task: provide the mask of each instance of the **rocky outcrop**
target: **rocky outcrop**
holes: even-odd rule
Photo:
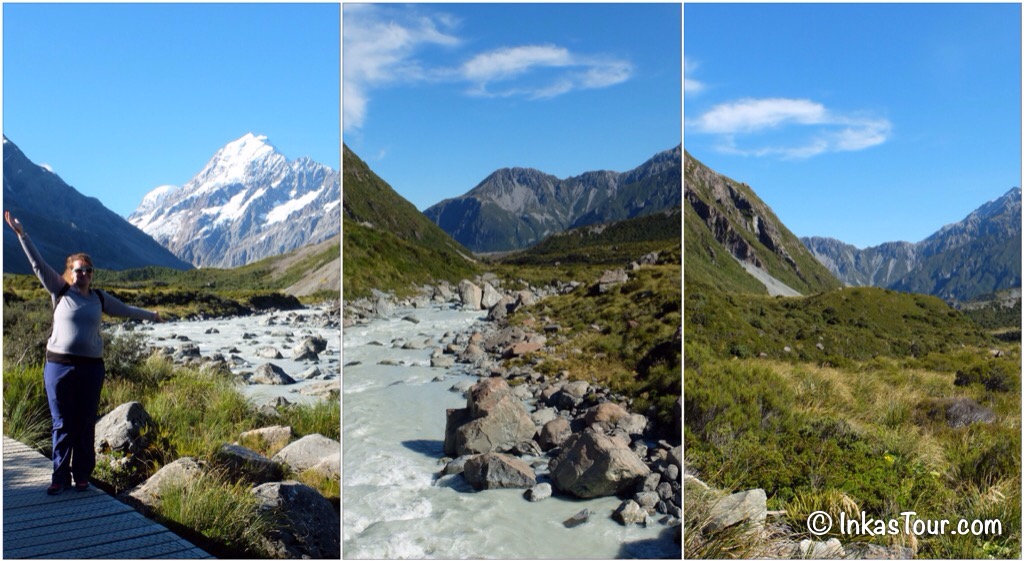
[[[339,517],[327,500],[312,488],[294,481],[264,483],[251,491],[259,500],[261,510],[277,518],[281,522],[270,535],[264,536],[266,545],[276,558],[289,559],[309,558],[322,559],[338,559],[341,555],[340,546]]]
[[[561,454],[550,463],[550,472],[555,489],[580,498],[590,498],[614,495],[631,488],[641,479],[650,473],[650,469],[630,448],[598,431],[589,428],[580,433],[574,434],[563,445]]]

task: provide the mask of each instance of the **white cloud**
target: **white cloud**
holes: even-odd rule
[[[691,77],[693,72],[699,67],[700,64],[691,59],[684,57],[684,92],[687,94],[696,94],[705,90],[706,86],[703,82]]]
[[[360,128],[364,123],[372,89],[394,83],[420,81],[429,73],[415,55],[424,46],[456,46],[461,42],[451,32],[458,22],[447,16],[426,16],[410,11],[387,10],[373,5],[345,4],[344,9],[344,34],[343,118],[345,130]]]
[[[459,47],[463,42],[453,33],[460,23],[449,15],[434,13],[426,15],[417,9],[402,9],[365,4],[345,4],[343,37],[344,61],[343,92],[343,119],[345,132],[360,129],[365,123],[373,89],[401,83],[443,82],[468,83],[467,94],[484,97],[523,97],[529,99],[551,98],[581,89],[598,89],[624,82],[632,76],[633,69],[630,62],[607,57],[584,56],[557,45],[533,45],[507,46],[468,56],[464,63],[449,66],[433,65],[420,58],[427,47]]]
[[[777,156],[796,159],[808,158],[825,152],[857,151],[886,142],[891,132],[891,123],[886,119],[837,114],[819,103],[805,99],[774,98],[747,99],[716,105],[688,124],[697,132],[718,135],[720,152],[758,156]],[[784,140],[765,145],[761,137],[769,132],[784,136]]]
[[[535,99],[555,97],[578,89],[595,89],[611,86],[628,80],[632,72],[632,67],[628,62],[606,58],[580,56],[563,47],[552,45],[527,45],[512,47],[504,47],[476,55],[462,65],[460,71],[462,78],[474,84],[468,91],[471,95],[494,97],[506,97],[519,96]],[[509,81],[514,81],[515,86],[507,86]],[[545,71],[556,69],[554,73]]]

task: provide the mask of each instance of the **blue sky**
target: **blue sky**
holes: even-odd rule
[[[472,4],[343,5],[343,136],[346,144],[399,193],[422,210],[438,202],[467,192],[495,170],[505,167],[530,167],[563,178],[594,170],[626,171],[681,142],[681,6],[676,4]]]
[[[920,241],[944,225],[961,220],[974,209],[1021,184],[1021,4],[882,4],[686,4],[685,9],[685,146],[689,153],[720,173],[749,184],[797,236],[830,236],[862,248],[888,241]]]
[[[340,134],[340,10],[338,4],[3,4],[3,132],[34,162],[48,165],[69,184],[124,217],[135,209],[147,191],[164,184],[182,185],[198,173],[219,148],[249,132],[265,135],[290,160],[304,155],[339,170]]]

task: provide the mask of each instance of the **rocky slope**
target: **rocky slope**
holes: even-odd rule
[[[338,172],[304,157],[290,161],[268,142],[267,138],[249,133],[221,148],[198,174],[182,187],[159,187],[150,192],[129,218],[130,222],[149,234],[180,258],[202,267],[235,267],[326,239],[339,233],[340,225],[340,176]]]
[[[44,259],[54,268],[62,270],[66,256],[78,252],[90,253],[99,268],[118,270],[153,265],[187,270],[192,266],[179,259],[143,232],[104,206],[97,199],[82,195],[56,174],[34,163],[12,142],[4,136],[3,141],[3,182],[4,208],[22,221]],[[8,273],[31,274],[31,269],[16,236],[10,228],[3,226],[3,272]]]
[[[749,186],[719,174],[686,153],[684,175],[685,264],[687,278],[700,278],[709,283],[733,290],[748,292],[768,291],[773,294],[790,295],[811,293],[838,287],[839,283],[813,256],[810,252],[785,226]]]
[[[862,250],[830,238],[802,238],[803,242],[827,268],[847,285],[867,285],[884,287],[907,292],[919,292],[938,296],[949,301],[964,301],[1005,289],[1021,287],[1021,188],[1013,188],[1001,197],[983,205],[959,222],[946,226],[919,243],[891,242]]]
[[[576,227],[636,217],[679,206],[680,146],[658,154],[637,168],[624,173],[609,171],[594,171],[563,179],[529,168],[508,168],[497,170],[464,195],[443,201],[427,209],[424,213],[457,241],[476,252],[506,251],[530,246],[552,234]]]

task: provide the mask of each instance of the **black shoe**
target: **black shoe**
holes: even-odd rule
[[[76,491],[81,492],[86,491],[89,487],[90,485],[88,481],[81,481],[83,482],[79,482],[75,483],[74,487]]]
[[[49,486],[46,491],[48,495],[57,495],[64,491],[64,485],[58,483],[54,483]]]

